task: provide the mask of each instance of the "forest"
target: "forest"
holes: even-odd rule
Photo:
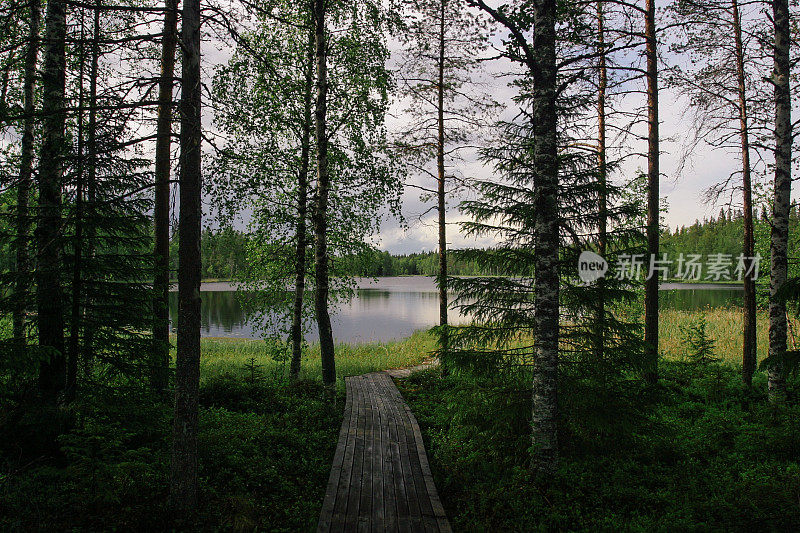
[[[0,5],[0,495],[0,530],[18,531],[597,531],[796,531],[800,529],[800,212],[796,186],[800,6],[791,0],[119,0],[1,0]],[[248,306],[234,333],[210,334],[219,296],[203,282],[223,280],[227,307]],[[364,332],[345,338],[342,322],[349,315]],[[390,278],[428,275],[432,288]],[[682,293],[698,298],[699,305],[673,306]],[[391,253],[404,236],[416,251]],[[364,291],[360,278],[377,278],[377,290]],[[704,299],[716,289],[733,293],[728,299]],[[425,324],[398,337],[393,327]]]
[[[741,236],[743,232],[743,215],[722,208],[717,216],[698,220],[688,226],[680,226],[671,231],[669,227],[662,227],[661,240],[663,249],[671,256],[694,253],[707,256],[716,252],[735,256],[741,253]],[[202,276],[204,280],[218,279],[227,280],[247,279],[248,233],[228,228],[217,230],[204,229],[201,236]],[[405,254],[395,254],[379,250],[366,250],[357,256],[341,257],[336,260],[344,263],[343,270],[349,275],[361,277],[400,276],[436,276],[439,268],[437,252],[424,252]],[[503,275],[502,271],[482,269],[475,260],[459,260],[450,254],[447,267],[449,274],[455,276]],[[754,220],[755,246],[759,254],[764,258],[769,257],[769,226],[767,213],[763,212],[759,218]],[[800,249],[800,215],[797,204],[793,202],[789,220],[790,234],[789,240],[791,249]],[[177,243],[174,238],[171,242],[171,272],[174,278],[177,271]],[[13,257],[10,250],[5,250],[2,261],[7,265],[13,264]],[[795,272],[798,264],[789,265]],[[796,278],[799,271],[791,275]]]

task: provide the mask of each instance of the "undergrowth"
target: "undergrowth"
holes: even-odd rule
[[[743,389],[738,371],[734,367],[708,363],[665,362],[660,387],[651,391],[632,379],[616,385],[609,390],[568,375],[562,375],[560,444],[562,456],[555,475],[541,479],[530,472],[530,379],[525,373],[513,378],[480,378],[462,375],[442,380],[432,370],[398,383],[421,423],[436,483],[455,531],[533,531],[556,530],[608,531],[685,531],[689,530],[770,531],[796,531],[800,525],[800,407],[797,403],[797,383],[792,383],[792,402],[785,406],[773,406],[766,400],[764,375],[758,375],[753,390]]]

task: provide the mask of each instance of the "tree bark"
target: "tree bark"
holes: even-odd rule
[[[608,220],[607,197],[607,162],[606,97],[608,80],[605,50],[605,21],[602,0],[597,2],[598,57],[598,97],[597,101],[598,123],[598,138],[597,155],[599,192],[598,197],[599,206],[598,217],[598,252],[600,256],[605,257],[607,249],[607,224]],[[604,277],[598,280],[600,290],[598,296],[595,338],[595,355],[599,359],[604,357],[605,333],[605,304]]]
[[[645,29],[647,66],[648,134],[648,190],[647,213],[647,240],[648,258],[657,260],[659,256],[660,226],[659,185],[660,178],[659,161],[658,73],[657,54],[657,41],[655,21],[655,0],[646,0]],[[645,343],[647,352],[644,376],[645,381],[654,385],[658,380],[659,334],[659,303],[658,298],[659,278],[653,272],[646,281],[645,290]]]
[[[73,258],[72,287],[70,315],[70,334],[67,346],[67,369],[65,395],[65,402],[70,403],[75,399],[77,391],[77,378],[79,351],[80,346],[82,287],[83,278],[82,265],[84,219],[84,143],[84,113],[85,101],[84,80],[85,58],[84,48],[82,45],[79,49],[79,91],[77,125],[77,154],[75,196],[75,229],[73,251]],[[81,9],[80,22],[80,30],[81,42],[85,41],[84,15]]]
[[[558,407],[559,291],[560,287],[559,264],[559,242],[557,124],[556,93],[557,80],[555,23],[556,13],[556,0],[541,0],[534,3],[533,15],[534,29],[533,39],[534,81],[533,121],[534,141],[534,186],[537,192],[534,203],[536,243],[534,261],[535,268],[534,327],[536,336],[532,391],[532,423],[533,465],[536,470],[546,473],[554,472],[557,465],[558,453],[557,427]]]
[[[42,395],[53,401],[65,387],[65,377],[63,295],[60,275],[63,269],[62,256],[62,176],[64,160],[66,154],[65,127],[65,70],[66,4],[64,0],[50,0],[47,5],[42,76],[42,86],[43,136],[38,176],[39,202],[36,233],[38,264],[36,276],[37,286],[37,318],[39,334],[39,346],[51,350],[50,355],[40,365],[39,384]]]
[[[200,21],[201,17],[200,0],[184,0],[182,23],[182,95],[180,105],[181,124],[180,147],[180,211],[179,215],[178,328],[175,391],[175,411],[171,470],[170,503],[175,512],[191,513],[197,508],[197,439],[201,314],[200,282],[201,278],[201,260],[200,247],[202,206],[201,201],[201,116]]]
[[[756,301],[755,278],[747,273],[753,269],[754,245],[754,229],[752,195],[748,109],[747,102],[744,57],[741,22],[738,0],[732,0],[732,17],[734,33],[738,94],[742,174],[744,231],[743,253],[745,270],[744,281],[744,305],[743,358],[743,381],[747,387],[751,386],[757,362],[756,319]]]
[[[39,28],[41,16],[41,0],[29,0],[29,21],[28,44],[25,59],[23,94],[24,117],[23,132],[21,147],[21,161],[17,187],[16,246],[16,273],[13,315],[13,337],[21,342],[25,339],[26,310],[31,268],[28,249],[29,243],[30,223],[29,204],[34,156],[35,98],[34,94],[39,46]]]
[[[441,6],[439,22],[439,52],[437,61],[438,73],[437,98],[437,172],[438,176],[437,185],[438,215],[439,269],[438,283],[439,297],[439,309],[441,332],[439,336],[440,363],[442,371],[442,375],[446,377],[449,373],[448,360],[448,330],[447,255],[445,183],[446,177],[444,155],[445,137],[444,114],[444,82],[445,60],[445,24],[447,0],[441,0]]]
[[[788,242],[791,193],[791,160],[792,138],[790,78],[790,24],[788,0],[773,0],[773,16],[775,37],[774,50],[774,66],[773,77],[775,105],[775,166],[773,212],[771,235],[771,275],[769,313],[770,317],[769,338],[769,357],[780,357],[787,349],[787,330],[786,303],[777,295],[787,281],[788,271]],[[786,387],[782,364],[769,370],[768,380],[769,394],[772,401],[779,401],[784,395]]]
[[[315,116],[317,151],[317,191],[313,217],[315,245],[315,308],[319,332],[323,382],[328,386],[336,383],[334,346],[331,323],[328,307],[329,283],[329,259],[327,247],[327,216],[330,181],[328,166],[328,141],[326,127],[328,81],[327,76],[327,47],[325,31],[325,18],[326,4],[325,0],[315,0],[314,7],[316,30],[317,88]]]
[[[309,34],[308,49],[308,60],[306,73],[304,99],[304,114],[301,144],[301,164],[298,176],[298,194],[295,263],[295,281],[291,335],[292,349],[292,355],[290,367],[290,375],[295,379],[299,377],[301,365],[303,334],[302,329],[302,317],[305,289],[307,240],[306,236],[307,228],[306,222],[307,216],[308,177],[310,162],[310,148],[312,119],[311,115],[312,107],[312,98],[316,32],[312,30]]]
[[[165,0],[165,16],[162,42],[161,75],[159,83],[159,102],[157,124],[157,140],[155,156],[154,254],[155,265],[153,310],[154,314],[153,335],[153,353],[151,383],[153,390],[157,393],[163,393],[168,386],[169,366],[169,306],[170,266],[169,253],[171,149],[173,92],[175,57],[177,41],[177,0]]]
[[[97,166],[97,111],[98,87],[97,83],[99,68],[101,28],[100,18],[101,14],[102,0],[96,0],[94,7],[94,12],[89,94],[89,115],[87,131],[87,159],[88,163],[86,189],[86,217],[90,222],[87,228],[85,257],[90,261],[94,256],[96,231],[94,223],[96,212]],[[84,333],[84,348],[83,352],[84,364],[84,369],[88,372],[93,361],[94,332],[92,328],[88,328]],[[85,305],[89,307],[91,301],[88,297]]]

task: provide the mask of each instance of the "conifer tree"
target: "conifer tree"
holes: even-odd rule
[[[438,261],[437,282],[439,294],[439,349],[443,375],[447,374],[446,356],[448,347],[447,228],[447,199],[463,187],[463,179],[458,179],[458,165],[465,149],[474,149],[488,123],[487,119],[496,108],[494,101],[480,86],[480,57],[486,47],[487,31],[483,20],[454,0],[410,0],[405,3],[406,26],[400,36],[405,47],[401,64],[398,69],[401,80],[401,94],[410,100],[406,112],[412,122],[398,134],[402,157],[420,174],[435,180],[435,187],[412,185],[436,200],[438,239]]]
[[[201,11],[200,0],[184,0],[181,33],[182,64],[180,114],[181,118],[180,157],[180,198],[178,296],[179,305],[175,392],[175,406],[170,487],[170,504],[177,513],[191,513],[196,509],[198,499],[197,442],[199,399],[200,345],[201,312],[200,279],[201,270],[200,239],[202,210],[201,201],[201,143],[202,139],[201,108]]]
[[[751,111],[766,107],[762,96],[766,91],[760,81],[763,77],[764,67],[752,45],[754,38],[738,0],[723,0],[712,2],[696,2],[692,0],[683,0],[671,6],[677,18],[676,29],[679,38],[672,46],[672,50],[689,56],[691,66],[687,69],[676,65],[669,70],[670,83],[679,88],[688,96],[697,117],[694,125],[698,132],[697,137],[715,148],[734,148],[740,153],[740,169],[707,192],[710,200],[718,200],[722,194],[741,190],[743,214],[743,247],[741,251],[745,265],[744,288],[743,380],[746,385],[751,385],[756,364],[756,301],[753,259],[755,254],[753,202],[752,198],[754,166],[751,156],[753,149],[751,140],[753,124],[759,117],[754,118]],[[735,174],[740,174],[739,185],[733,185]],[[724,221],[727,215],[721,210],[719,220]]]

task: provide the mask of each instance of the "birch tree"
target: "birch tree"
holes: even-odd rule
[[[786,304],[782,296],[782,289],[788,279],[788,257],[789,221],[791,198],[791,174],[793,127],[791,113],[791,61],[790,57],[791,37],[791,24],[788,0],[772,0],[772,16],[774,36],[774,65],[771,80],[774,87],[775,116],[774,121],[774,183],[770,242],[771,260],[770,264],[771,270],[769,312],[769,357],[777,361],[787,350],[787,325]],[[771,367],[768,374],[769,397],[776,402],[783,397],[786,385],[782,365],[776,364]]]
[[[556,104],[558,89],[558,69],[556,57],[556,2],[552,0],[537,1],[522,10],[518,6],[494,9],[481,0],[476,0],[469,3],[481,9],[508,31],[510,42],[518,52],[517,59],[526,70],[532,81],[531,113],[529,119],[532,187],[537,191],[533,196],[533,233],[535,237],[533,303],[534,307],[533,328],[536,337],[532,389],[532,462],[535,469],[541,472],[555,472],[558,456],[558,371],[559,349],[559,292],[560,287],[559,260],[560,243],[558,198],[559,190],[559,165],[557,131],[558,112]],[[525,35],[530,29],[532,36]]]
[[[50,356],[40,367],[40,387],[44,396],[54,399],[64,389],[66,376],[63,304],[63,290],[61,281],[62,259],[62,174],[67,150],[65,137],[66,103],[65,99],[66,67],[65,51],[67,6],[65,0],[50,0],[47,4],[45,23],[44,49],[42,73],[42,91],[43,135],[38,174],[38,210],[36,232],[38,267],[36,272],[37,292],[37,321],[39,336],[39,346],[50,350]]]

